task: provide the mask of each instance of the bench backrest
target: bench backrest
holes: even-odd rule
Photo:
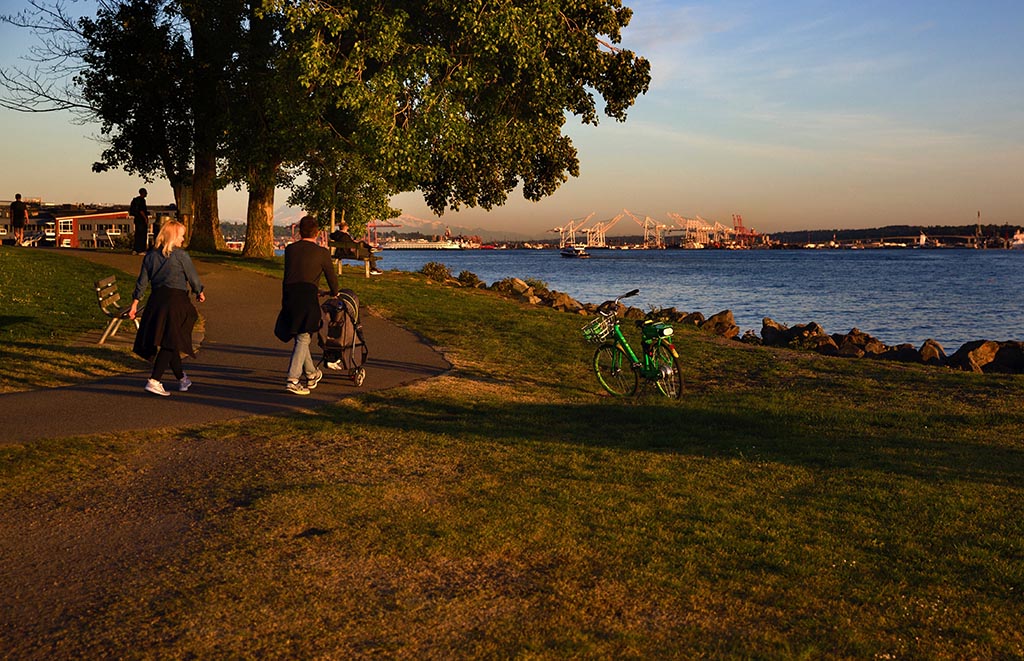
[[[118,313],[120,307],[120,296],[117,289],[116,276],[110,276],[95,283],[99,306],[103,312],[109,315]]]

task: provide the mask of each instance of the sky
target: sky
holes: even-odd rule
[[[893,224],[945,225],[981,222],[1024,226],[1024,39],[1024,2],[1013,0],[732,0],[697,3],[674,0],[623,0],[635,12],[622,44],[652,61],[652,84],[621,123],[605,117],[596,128],[569,119],[565,129],[579,151],[582,173],[541,202],[527,202],[515,191],[505,206],[489,211],[474,209],[445,213],[444,221],[454,226],[539,235],[574,218],[609,219],[625,210],[666,222],[670,213],[730,224],[734,213],[762,234],[788,230],[874,227]],[[0,161],[0,199],[10,199],[17,192],[49,202],[128,202],[140,185],[147,185],[151,204],[166,204],[174,199],[166,182],[147,183],[119,172],[96,174],[89,169],[101,150],[97,125],[76,125],[69,114],[24,114],[0,110],[0,132],[6,154]],[[19,65],[29,37],[0,25],[0,66]],[[246,194],[228,190],[219,196],[222,220],[244,220]],[[397,196],[393,204],[416,218],[434,219],[416,192]],[[0,0],[0,13],[8,14],[26,5],[22,0]]]

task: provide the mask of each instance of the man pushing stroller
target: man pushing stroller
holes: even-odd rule
[[[319,226],[315,218],[306,215],[299,222],[300,240],[289,244],[285,249],[282,307],[275,326],[275,334],[282,342],[295,341],[289,366],[286,384],[286,391],[300,395],[307,395],[322,379],[323,373],[315,367],[310,352],[311,335],[319,330],[321,323],[321,308],[319,302],[319,284],[321,275],[325,276],[332,296],[336,296],[339,290],[337,274],[329,251],[316,243]]]

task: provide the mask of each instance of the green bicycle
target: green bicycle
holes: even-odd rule
[[[637,356],[622,332],[616,312],[607,312],[599,312],[599,316],[581,329],[584,339],[590,343],[598,345],[593,358],[593,367],[598,380],[605,390],[615,396],[627,396],[636,393],[640,376],[653,383],[665,397],[679,399],[682,393],[682,378],[676,350],[671,341],[673,329],[669,323],[640,319],[637,324],[641,331],[641,356]],[[637,295],[639,290],[635,289],[616,298],[612,309],[617,309],[620,300]]]

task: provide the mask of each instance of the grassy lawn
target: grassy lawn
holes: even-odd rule
[[[99,309],[93,283],[112,274],[112,269],[43,250],[0,246],[0,290],[4,304],[0,312],[0,393],[65,385],[99,378],[130,369],[140,369],[144,364],[123,348],[93,345],[76,346],[72,352],[67,346],[85,333],[104,329],[108,320]],[[123,299],[130,296],[135,276],[117,272]]]
[[[147,439],[125,434],[0,448],[0,509],[31,501],[45,517],[112,517],[151,546],[125,569],[87,619],[45,634],[47,649],[84,651],[97,656],[152,658],[881,658],[1008,658],[1024,656],[1024,513],[1024,379],[748,347],[680,329],[677,335],[686,391],[678,402],[647,392],[626,401],[603,396],[587,365],[592,349],[578,340],[579,317],[521,306],[485,292],[441,287],[413,274],[389,273],[376,279],[345,278],[372,310],[415,330],[444,351],[456,368],[445,376],[394,391],[368,394],[306,414],[156,432]],[[140,520],[148,499],[159,500],[162,528]],[[39,652],[23,640],[21,652]]]

